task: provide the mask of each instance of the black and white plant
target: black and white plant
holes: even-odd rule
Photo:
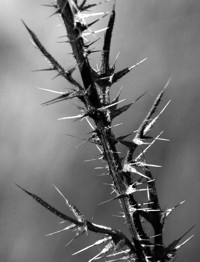
[[[156,98],[148,113],[136,131],[132,130],[127,134],[116,136],[113,127],[113,120],[131,108],[145,93],[141,95],[132,102],[122,106],[121,102],[125,100],[120,98],[121,90],[113,100],[110,94],[112,87],[138,65],[145,61],[144,59],[132,66],[127,67],[117,71],[115,65],[110,64],[111,43],[116,14],[115,9],[116,1],[113,1],[113,7],[110,13],[106,12],[96,13],[91,11],[98,5],[104,4],[110,0],[90,4],[88,0],[58,0],[48,6],[54,9],[54,14],[59,14],[65,27],[66,43],[71,45],[72,52],[76,65],[67,70],[50,54],[40,41],[36,34],[23,22],[34,44],[50,64],[44,71],[54,71],[57,76],[64,78],[68,84],[68,91],[44,90],[58,94],[55,98],[44,103],[45,106],[78,98],[82,105],[79,109],[80,113],[75,116],[65,116],[59,120],[69,120],[74,119],[79,120],[86,119],[91,129],[91,135],[86,141],[93,143],[99,153],[98,157],[104,164],[111,182],[111,190],[116,195],[102,204],[108,202],[119,201],[121,208],[120,214],[126,225],[129,232],[129,236],[117,229],[89,221],[75,205],[69,201],[59,189],[55,188],[65,201],[73,216],[66,215],[36,195],[19,186],[25,192],[59,218],[69,224],[61,230],[48,235],[52,235],[64,231],[72,230],[75,235],[73,240],[90,231],[99,235],[99,240],[77,252],[74,255],[85,251],[90,248],[98,246],[100,250],[90,261],[100,260],[109,262],[116,261],[156,262],[173,261],[178,249],[193,237],[182,240],[190,231],[192,227],[182,236],[168,245],[163,244],[163,231],[166,219],[174,209],[183,203],[183,201],[169,209],[163,209],[160,205],[156,185],[156,181],[151,169],[161,167],[156,164],[150,164],[146,158],[146,152],[150,150],[156,141],[165,141],[162,131],[156,135],[151,134],[152,129],[170,102],[170,100],[159,109],[165,91],[170,82],[170,78]],[[93,25],[105,17],[109,17],[107,26],[99,30],[93,30]],[[95,67],[91,64],[90,57],[95,51],[100,53],[100,63]],[[122,157],[118,151],[118,144],[126,148],[126,154]],[[96,50],[95,45],[100,38],[103,39],[103,45],[101,50]],[[81,83],[73,77],[74,70],[79,70],[81,78]],[[87,22],[88,18],[94,18],[93,22]],[[149,233],[149,228],[153,228],[153,234]]]

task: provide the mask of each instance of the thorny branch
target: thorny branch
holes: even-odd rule
[[[130,240],[125,234],[118,230],[89,222],[73,204],[56,188],[58,192],[64,199],[75,218],[66,215],[47,203],[39,197],[19,186],[22,190],[51,212],[65,221],[71,224],[60,231],[49,234],[50,235],[71,229],[77,231],[74,239],[88,230],[103,235],[102,239],[75,253],[77,254],[92,247],[105,244],[100,253],[88,261],[100,259],[104,257],[109,261],[163,262],[170,260],[176,255],[176,251],[192,237],[179,244],[181,240],[192,228],[181,237],[166,247],[163,242],[163,230],[166,217],[184,201],[170,209],[164,210],[160,207],[156,186],[156,182],[150,167],[159,167],[156,165],[147,163],[145,153],[159,140],[167,140],[160,137],[163,132],[154,137],[149,134],[155,124],[168,105],[170,101],[157,113],[158,108],[160,104],[166,88],[170,84],[170,79],[155,100],[152,107],[135,133],[131,141],[125,139],[133,133],[116,137],[112,129],[112,120],[128,110],[135,102],[141,98],[144,94],[134,101],[122,107],[117,106],[124,100],[119,101],[121,91],[111,103],[110,98],[110,91],[113,84],[117,82],[133,69],[147,59],[144,59],[134,65],[115,72],[115,63],[110,67],[110,53],[112,36],[116,17],[115,0],[106,28],[95,31],[90,27],[107,16],[108,12],[95,13],[91,12],[93,7],[109,1],[90,3],[86,0],[81,1],[75,0],[57,0],[54,4],[45,5],[55,8],[54,14],[59,14],[65,26],[67,41],[70,45],[82,79],[82,85],[72,77],[75,66],[68,70],[64,69],[42,44],[34,32],[23,22],[31,37],[32,41],[52,66],[43,71],[50,70],[57,71],[57,75],[65,78],[72,87],[70,92],[60,92],[48,89],[44,89],[59,95],[55,98],[43,104],[47,105],[71,99],[78,98],[83,104],[80,115],[60,118],[62,120],[75,118],[79,119],[86,118],[92,130],[92,135],[88,140],[96,145],[101,154],[101,158],[106,165],[112,181],[111,188],[117,194],[114,198],[105,202],[119,200],[122,210],[122,216],[125,220],[131,236]],[[93,53],[99,51],[90,49],[99,39],[95,34],[105,31],[101,53],[100,65],[95,69],[90,63],[89,56]],[[118,142],[127,148],[126,157],[120,157],[117,148]],[[144,224],[144,220],[155,231],[153,236],[149,235]],[[140,201],[136,198],[136,194],[142,194],[146,201]],[[89,24],[86,18],[101,16]],[[137,155],[136,150],[139,146],[141,153]]]

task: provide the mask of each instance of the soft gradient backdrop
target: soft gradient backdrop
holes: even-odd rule
[[[67,68],[74,64],[69,44],[57,44],[58,36],[65,34],[60,18],[56,16],[49,18],[53,10],[40,5],[52,2],[47,0],[0,0],[0,151],[0,257],[2,262],[30,262],[41,261],[45,262],[86,261],[98,252],[98,249],[90,250],[83,255],[71,256],[72,253],[92,243],[97,237],[91,234],[81,238],[65,248],[65,244],[72,238],[73,234],[68,231],[52,237],[44,236],[61,228],[60,221],[17,188],[14,182],[39,195],[63,211],[69,213],[64,202],[52,186],[54,184],[79,207],[89,220],[124,229],[120,219],[111,216],[119,211],[118,203],[99,206],[97,204],[109,198],[109,188],[102,182],[110,182],[104,177],[97,177],[102,172],[94,169],[99,163],[83,162],[98,153],[93,145],[86,144],[76,149],[81,141],[68,137],[66,132],[83,138],[90,130],[85,122],[57,121],[58,117],[79,113],[74,105],[77,101],[44,107],[40,104],[52,98],[51,94],[40,91],[37,87],[62,90],[70,86],[60,78],[51,80],[55,74],[42,72],[36,73],[30,71],[48,66],[39,52],[33,46],[29,40],[29,36],[21,22],[21,17],[33,29],[49,51]],[[155,128],[157,132],[164,129],[164,136],[170,139],[170,143],[164,142],[156,144],[149,154],[149,162],[163,165],[163,169],[155,170],[161,203],[164,209],[170,207],[185,199],[186,203],[174,212],[167,221],[165,229],[165,242],[169,243],[187,230],[191,225],[198,224],[194,230],[195,236],[178,254],[177,262],[198,261],[200,254],[199,244],[200,240],[199,226],[200,210],[199,172],[200,154],[200,45],[200,0],[170,0],[166,1],[154,0],[117,0],[117,17],[113,39],[112,62],[119,50],[120,54],[117,64],[118,69],[131,65],[148,56],[147,61],[127,75],[113,90],[113,96],[123,83],[122,97],[130,102],[145,91],[149,92],[133,108],[118,121],[124,123],[123,127],[116,128],[116,133],[121,135],[131,130],[135,130],[143,119],[155,97],[171,76],[172,80],[163,100],[173,99],[170,105]],[[100,5],[96,10],[111,10],[111,4]],[[98,56],[93,56],[94,66],[98,61]]]

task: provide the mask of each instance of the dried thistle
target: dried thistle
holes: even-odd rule
[[[108,173],[112,181],[111,188],[116,194],[112,199],[106,200],[102,204],[118,200],[122,208],[121,216],[125,221],[131,237],[127,236],[119,230],[102,225],[98,225],[87,220],[77,207],[68,200],[59,189],[55,187],[73,214],[74,218],[61,212],[36,195],[19,186],[22,190],[51,212],[70,224],[62,230],[48,234],[53,235],[62,231],[75,230],[75,236],[72,240],[89,231],[100,234],[100,239],[94,243],[74,253],[73,256],[97,245],[101,251],[88,261],[103,259],[107,261],[165,262],[173,259],[178,249],[189,240],[192,236],[180,244],[182,239],[193,227],[188,230],[185,234],[166,247],[163,241],[163,233],[166,217],[177,207],[184,201],[165,211],[160,205],[156,187],[156,182],[151,170],[152,167],[161,167],[156,164],[148,164],[145,154],[157,141],[166,139],[161,138],[162,131],[155,137],[150,134],[153,127],[169,104],[170,101],[157,113],[165,91],[170,82],[170,78],[156,98],[150,110],[136,131],[129,134],[117,137],[113,131],[113,119],[130,109],[133,104],[141,98],[144,94],[125,106],[118,106],[122,101],[120,97],[121,91],[112,102],[109,94],[112,86],[138,65],[144,62],[146,58],[132,66],[128,66],[116,72],[115,64],[110,66],[110,59],[111,43],[116,14],[114,1],[112,10],[110,14],[107,27],[96,31],[92,30],[92,25],[96,23],[108,15],[108,12],[100,13],[89,12],[94,7],[109,0],[91,4],[86,0],[57,0],[54,4],[45,5],[54,8],[53,14],[59,14],[65,26],[67,42],[71,45],[73,55],[76,61],[82,80],[82,85],[72,76],[76,66],[66,71],[59,63],[46,49],[32,30],[23,22],[33,42],[51,65],[43,71],[53,70],[57,75],[66,79],[71,88],[70,92],[61,92],[45,89],[58,95],[57,97],[44,103],[44,105],[49,105],[63,101],[78,98],[83,105],[80,109],[80,113],[76,116],[69,116],[58,118],[61,120],[85,118],[92,130],[89,139],[83,140],[94,143],[100,152],[101,158],[108,168]],[[101,52],[100,65],[96,68],[92,67],[89,58],[93,52]],[[104,32],[103,45],[101,50],[92,49],[98,39],[96,34]],[[117,148],[117,144],[122,144],[128,151],[124,157],[120,157]],[[153,236],[146,230],[148,226],[153,228],[154,232]],[[87,23],[87,17],[94,17],[95,21]],[[143,201],[138,200],[136,195],[142,194]],[[136,148],[140,148],[141,153],[137,153]],[[147,226],[142,223],[145,219]],[[132,135],[132,139],[126,139]]]

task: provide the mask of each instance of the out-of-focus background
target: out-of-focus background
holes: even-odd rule
[[[102,183],[110,181],[105,177],[96,176],[102,172],[94,169],[100,163],[83,161],[99,154],[92,144],[86,144],[77,149],[76,148],[82,141],[66,136],[67,133],[84,138],[90,130],[86,122],[56,121],[59,117],[77,114],[77,101],[44,107],[40,104],[54,97],[50,94],[42,91],[38,87],[62,91],[71,86],[62,79],[57,78],[53,80],[54,74],[42,72],[36,73],[32,70],[48,67],[42,56],[31,44],[28,34],[22,24],[21,18],[32,28],[49,51],[67,68],[74,64],[69,45],[56,43],[62,39],[57,38],[65,33],[58,16],[49,17],[54,10],[40,5],[52,2],[47,0],[0,0],[0,7],[0,203],[0,260],[6,262],[44,261],[42,262],[87,261],[100,250],[95,249],[76,256],[71,256],[72,253],[92,243],[98,237],[91,234],[82,237],[65,248],[74,234],[66,232],[50,237],[45,237],[48,233],[61,229],[63,225],[59,225],[59,219],[37,204],[14,185],[16,183],[37,194],[59,209],[69,214],[65,204],[52,185],[56,185],[66,196],[78,206],[88,219],[95,222],[124,229],[121,219],[111,216],[119,211],[118,202],[99,206],[98,203],[110,198],[110,189]],[[172,98],[172,102],[155,128],[156,132],[164,129],[164,137],[169,138],[172,142],[158,142],[148,155],[150,163],[161,164],[163,168],[155,170],[161,204],[163,208],[171,207],[186,198],[186,203],[176,210],[167,221],[165,229],[165,243],[169,243],[187,230],[191,225],[197,225],[193,231],[195,237],[183,248],[178,253],[177,262],[198,261],[200,254],[199,246],[200,236],[199,230],[200,206],[199,175],[200,145],[200,38],[199,30],[200,24],[200,2],[196,0],[170,0],[166,1],[152,0],[118,0],[116,4],[117,17],[113,39],[111,60],[114,61],[117,51],[121,51],[117,64],[118,69],[131,65],[148,56],[147,61],[135,69],[113,88],[113,97],[123,84],[122,98],[127,98],[128,103],[145,91],[149,91],[131,110],[115,123],[124,122],[123,126],[115,129],[116,133],[121,135],[136,129],[148,110],[155,97],[171,76],[172,80],[163,100],[163,104]],[[98,6],[97,11],[111,10],[111,4]],[[94,56],[91,60],[94,64],[98,62],[98,56]]]

